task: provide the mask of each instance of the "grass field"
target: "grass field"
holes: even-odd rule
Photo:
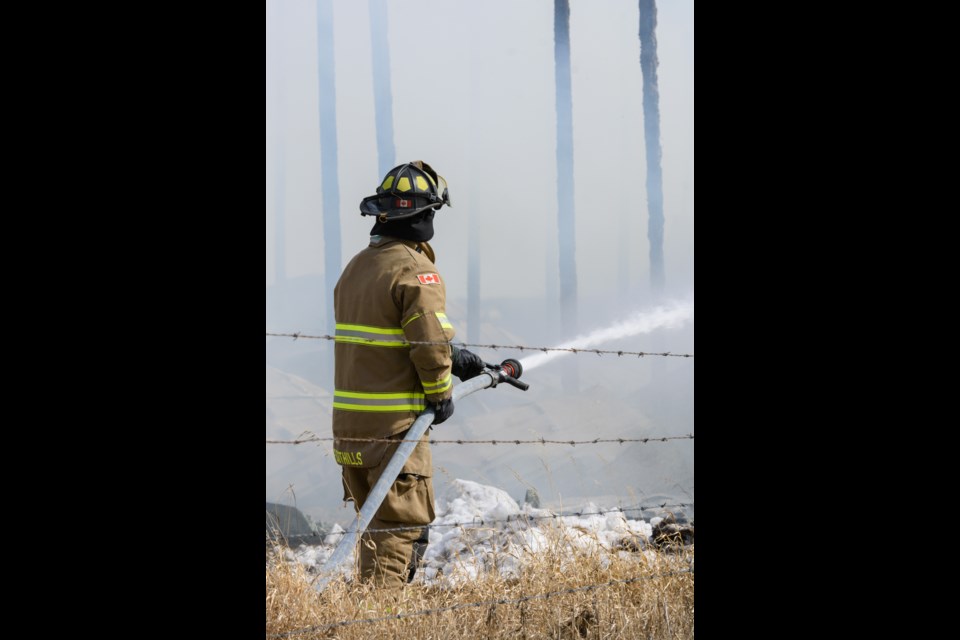
[[[523,569],[505,578],[499,573],[497,557],[485,557],[483,565],[488,569],[470,580],[432,580],[430,585],[418,580],[400,590],[378,590],[352,580],[332,580],[320,594],[310,584],[316,576],[280,548],[268,553],[266,572],[266,637],[359,639],[364,638],[418,640],[456,638],[525,639],[610,638],[677,639],[694,637],[694,545],[660,550],[642,541],[626,540],[616,549],[585,545],[558,529],[546,529],[550,544],[536,551],[512,548],[502,552]],[[456,558],[446,573],[456,576]]]

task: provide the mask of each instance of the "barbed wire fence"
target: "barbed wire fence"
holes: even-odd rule
[[[479,444],[500,445],[555,444],[571,446],[614,443],[618,444],[635,443],[643,444],[679,440],[695,440],[694,433],[676,436],[651,436],[640,438],[597,438],[586,440],[558,440],[545,438],[500,440],[496,439],[430,439],[426,440],[430,445],[449,444],[466,445]],[[373,442],[395,444],[415,441],[399,438],[352,437],[321,437],[309,431],[304,431],[294,439],[265,439],[267,445],[275,444],[297,445],[321,442]],[[648,507],[626,508],[620,507],[591,514],[576,512],[543,516],[526,516],[527,519],[561,518],[573,515],[596,515],[617,511],[648,510],[657,506],[662,508],[669,505],[663,504]],[[276,333],[266,332],[268,336],[321,339],[333,339],[332,335],[316,336],[297,333]],[[548,348],[515,346],[511,348],[546,351],[550,350],[567,351],[578,353],[598,350],[576,349],[556,349]],[[470,522],[428,526],[449,527],[484,524],[482,520]],[[389,529],[371,529],[367,531],[403,531],[413,529],[423,529],[423,527],[400,527]],[[521,515],[501,521],[505,523],[515,522],[525,516]],[[472,345],[464,342],[464,346],[488,346],[494,348],[508,348],[497,345]],[[604,351],[600,353],[615,353],[620,355],[632,352],[618,351]],[[693,503],[679,503],[673,506],[684,507],[693,506]],[[639,352],[633,352],[642,355],[679,355],[677,354],[654,354]],[[305,395],[305,398],[322,399],[318,396]],[[426,342],[422,344],[445,344],[447,343]],[[678,354],[691,358],[693,354]]]
[[[267,634],[267,638],[284,638],[329,631],[333,629],[362,624],[371,624],[419,616],[432,615],[474,607],[492,607],[514,604],[630,584],[644,580],[677,576],[685,573],[694,574],[692,558],[688,569],[655,575],[618,580],[520,597],[460,603],[454,605],[372,618],[346,620],[303,628],[281,633]],[[478,516],[468,521],[388,528],[368,528],[366,532],[373,533],[447,528],[505,528],[518,525],[529,525],[538,521],[606,515],[612,513],[638,512],[693,507],[694,503],[661,503],[628,507],[621,506],[593,511],[576,511],[542,514],[521,513],[500,519],[486,519]],[[428,439],[430,445],[447,444],[483,444],[498,445],[557,444],[570,446],[611,443],[619,444],[665,442],[676,440],[694,440],[694,434],[687,435],[637,438],[597,438],[589,440],[553,440],[542,437],[536,439],[484,440],[462,439]],[[449,342],[408,341],[409,344],[447,344],[463,347],[502,349],[547,353],[551,352],[644,357],[650,356],[692,358],[693,354],[685,353],[608,350],[572,347],[534,347],[523,345],[507,345]],[[266,440],[266,444],[298,445],[316,442],[381,442],[398,444],[407,440],[392,438],[320,437],[308,431],[293,440]],[[299,332],[289,333],[266,332],[267,337],[288,337],[294,339],[313,339],[334,341],[336,337],[328,335],[310,335]],[[295,534],[286,537],[292,540],[319,536],[307,534]],[[325,533],[324,538],[346,535],[345,531]],[[313,396],[304,397],[320,399]]]
[[[614,443],[619,444],[665,442],[677,440],[695,440],[694,433],[676,436],[651,436],[640,438],[597,438],[586,440],[564,440],[548,439],[542,436],[534,439],[510,439],[506,440],[494,439],[426,439],[430,445],[451,444],[464,445],[479,444],[500,445],[555,444],[571,446]],[[398,444],[406,442],[419,442],[423,440],[410,440],[392,437],[321,437],[309,431],[304,431],[294,439],[265,439],[266,445],[298,445],[322,442],[356,442]],[[568,351],[574,353],[594,352],[600,354],[604,353],[645,355],[672,355],[692,358],[692,354],[652,353],[645,352],[609,351],[574,348],[557,348],[492,345],[483,345],[460,343],[464,346],[481,346],[493,348],[510,348],[543,351]],[[266,336],[333,340],[334,336],[324,335],[320,336],[298,333],[281,333],[267,332]],[[323,396],[305,394],[296,398],[323,400]],[[414,342],[410,344],[455,344],[443,342]],[[400,532],[406,528],[392,529]],[[277,399],[290,399],[285,396]],[[549,517],[564,517],[559,515]]]

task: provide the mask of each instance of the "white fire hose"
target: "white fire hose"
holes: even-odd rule
[[[412,425],[371,491],[360,511],[329,558],[324,562],[314,586],[317,591],[322,591],[333,577],[336,570],[349,556],[359,537],[365,530],[376,513],[402,469],[404,465],[426,431],[433,423],[435,413],[432,405],[424,411]],[[485,362],[490,369],[485,370],[480,374],[456,386],[453,391],[453,399],[454,403],[472,393],[488,387],[494,387],[500,382],[506,382],[523,390],[529,389],[529,385],[518,380],[522,372],[522,368],[518,360],[508,359],[499,365],[491,365]]]

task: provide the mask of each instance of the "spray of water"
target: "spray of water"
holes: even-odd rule
[[[562,344],[558,348],[590,348],[620,338],[652,332],[659,329],[678,328],[693,318],[693,300],[671,302],[657,307],[649,311],[642,311],[623,321],[584,336],[580,336]],[[520,361],[524,373],[555,359],[571,353],[563,351],[554,351],[531,356]]]

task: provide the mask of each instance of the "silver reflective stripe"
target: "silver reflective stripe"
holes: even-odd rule
[[[402,328],[384,328],[371,326],[336,323],[335,342],[387,347],[405,347],[409,346],[404,336]]]

